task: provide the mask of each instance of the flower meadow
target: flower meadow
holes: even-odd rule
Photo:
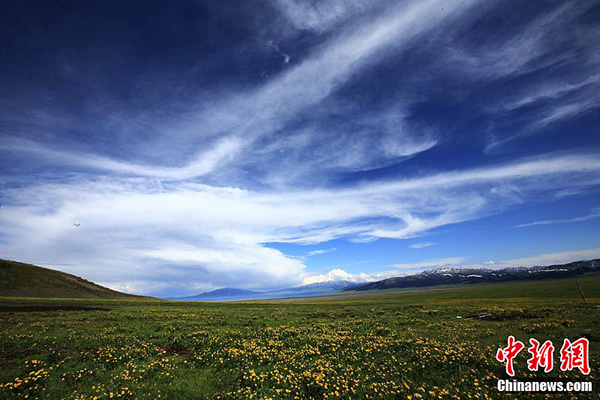
[[[462,290],[422,292],[246,303],[174,303],[170,302],[16,299],[0,299],[0,398],[33,399],[393,399],[597,398],[600,345],[600,311],[594,298],[584,302],[566,298],[480,298],[484,291]],[[528,371],[526,351],[514,359],[515,380],[593,381],[595,393],[500,393],[497,389],[498,379],[507,379],[504,365],[495,359],[497,349],[505,345],[509,334],[524,342],[531,338],[562,343],[563,339],[584,337],[589,340],[591,373],[585,376],[578,370],[562,372],[557,364],[550,373]],[[80,306],[73,311],[64,304]]]

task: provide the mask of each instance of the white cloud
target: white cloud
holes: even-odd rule
[[[445,60],[448,64],[458,63],[470,73],[464,77],[487,79],[519,75],[525,74],[565,60],[553,58],[549,60],[543,57],[551,50],[561,45],[566,38],[570,38],[571,33],[568,28],[578,16],[583,14],[594,5],[594,1],[567,1],[553,8],[549,7],[546,13],[537,15],[521,28],[499,30],[497,35],[491,35],[492,40],[480,41],[467,40],[465,46],[450,46]],[[562,53],[558,57],[565,57]]]
[[[333,248],[329,249],[323,249],[311,251],[307,252],[306,255],[307,257],[311,257],[317,255],[324,254],[332,252],[336,250],[336,248]]]
[[[511,111],[525,106],[529,106],[540,101],[551,100],[557,99],[577,91],[587,86],[594,85],[600,83],[600,75],[595,74],[587,77],[577,77],[582,80],[571,82],[558,81],[544,84],[533,88],[533,90],[529,87],[525,90],[517,97],[511,101],[505,101],[499,106],[506,110]]]
[[[317,177],[331,173],[365,171],[385,167],[403,162],[436,146],[438,141],[431,129],[408,124],[404,113],[405,105],[400,101],[387,104],[381,109],[365,111],[363,106],[351,105],[346,104],[326,107],[328,111],[322,116],[316,116],[300,128],[255,144],[249,151],[254,156],[245,159],[239,168],[249,168],[263,172],[267,176],[266,181],[273,186],[282,186],[309,180],[314,183]],[[281,167],[276,169],[265,167],[276,163]],[[344,122],[331,122],[342,118]]]
[[[268,242],[322,243],[339,237],[361,241],[382,238],[407,238],[419,236],[435,228],[500,212],[511,205],[556,191],[583,186],[600,172],[600,158],[588,155],[563,155],[475,169],[442,173],[404,180],[370,183],[350,188],[302,190],[287,192],[261,192],[188,183],[158,183],[152,179],[77,178],[69,182],[33,185],[5,191],[0,223],[4,237],[0,251],[6,257],[34,263],[39,253],[47,263],[76,264],[59,269],[112,285],[134,285],[149,288],[166,287],[167,279],[174,286],[193,290],[200,281],[207,286],[238,284],[246,288],[269,285],[282,287],[298,283],[308,275],[301,261],[264,246]],[[413,268],[460,262],[460,259],[443,259],[412,265],[397,265],[397,268]]]
[[[562,219],[546,220],[535,221],[533,222],[516,225],[516,227],[524,227],[544,225],[557,224],[579,222],[581,222],[590,220],[600,218],[600,207],[595,207],[590,214],[582,216],[571,218]]]
[[[524,267],[545,266],[570,263],[568,262],[600,258],[600,248],[598,249],[590,249],[571,251],[541,254],[529,257],[499,261],[488,260],[482,264],[466,264],[467,257],[451,257],[440,259],[422,261],[413,263],[395,264],[389,266],[399,269],[402,273],[392,271],[388,271],[381,273],[368,275],[375,280],[380,280],[395,276],[416,274],[422,271],[438,268],[450,267],[467,268],[485,268],[500,269],[510,267]]]
[[[43,160],[56,165],[62,165],[84,167],[89,169],[105,171],[128,175],[132,175],[162,179],[184,180],[203,175],[213,170],[216,165],[238,151],[241,145],[240,141],[232,137],[226,137],[216,143],[210,149],[196,155],[196,159],[187,166],[182,168],[168,167],[130,163],[99,155],[82,152],[75,152],[50,148],[26,139],[8,140],[0,146],[7,151],[18,151],[33,154],[38,162]]]
[[[326,274],[312,276],[304,279],[303,284],[307,284],[319,282],[324,282],[339,281],[343,280],[355,282],[369,282],[376,281],[398,276],[410,275],[418,273],[425,270],[447,267],[470,268],[489,268],[500,269],[510,267],[523,267],[544,266],[560,264],[564,264],[575,261],[586,260],[600,258],[600,249],[586,249],[582,250],[541,254],[535,256],[517,259],[513,259],[496,262],[491,260],[483,263],[483,265],[475,264],[464,264],[468,257],[450,257],[441,259],[427,260],[413,263],[395,264],[389,266],[398,269],[393,270],[367,274],[363,273],[357,274],[350,274],[341,269],[335,269]]]
[[[179,146],[186,144],[199,150],[181,167],[167,167],[129,162],[91,154],[73,153],[24,142],[8,145],[2,144],[3,148],[35,153],[40,158],[61,165],[75,165],[93,169],[131,175],[153,177],[161,179],[183,180],[206,175],[233,161],[257,140],[269,136],[281,129],[288,120],[309,107],[318,104],[350,79],[353,74],[385,56],[386,52],[398,52],[432,29],[439,29],[444,23],[448,23],[470,9],[476,2],[472,0],[429,0],[411,2],[390,8],[380,16],[361,23],[347,27],[302,61],[257,89],[240,91],[219,101],[212,100],[207,107],[163,129],[170,143],[177,141]],[[430,149],[437,142],[430,137],[410,136],[407,132],[397,131],[393,138],[388,135],[381,140],[391,156],[404,157]],[[359,148],[343,162],[352,166],[362,154]]]
[[[366,2],[355,0],[327,0],[316,2],[308,0],[274,0],[274,4],[294,27],[298,29],[305,29],[314,30],[319,32],[328,31],[334,26],[354,16],[359,13],[367,11],[381,1]]]
[[[428,260],[412,263],[401,263],[390,265],[404,272],[408,272],[413,273],[416,271],[420,271],[430,269],[445,267],[455,267],[461,265],[468,257],[449,257],[447,258]]]
[[[594,259],[600,258],[600,248],[596,248],[594,249],[588,249],[562,252],[541,254],[535,256],[516,259],[505,260],[497,263],[497,268],[512,267],[523,267],[544,266],[569,263],[574,261]]]
[[[473,40],[471,35],[466,33],[449,33],[452,45],[438,49],[445,54],[440,57],[441,62],[437,72],[448,74],[454,78],[465,82],[465,87],[474,82],[492,84],[498,94],[482,100],[481,107],[493,127],[493,133],[488,136],[490,140],[485,150],[489,153],[500,151],[508,144],[522,138],[545,133],[551,125],[570,120],[596,110],[600,105],[595,94],[598,90],[600,61],[597,55],[600,48],[597,44],[600,31],[592,24],[581,23],[581,19],[596,5],[594,1],[567,1],[543,7],[547,11],[536,15],[523,24],[517,23],[509,29],[498,29],[481,40]],[[498,83],[517,81],[520,83],[499,88]],[[517,121],[522,122],[523,126],[519,127],[504,125]],[[504,3],[491,2],[492,8],[497,4],[504,8]],[[468,95],[461,92],[460,96]]]
[[[428,242],[423,242],[419,243],[416,243],[408,246],[414,249],[419,249],[429,247],[434,245],[436,243]]]
[[[293,54],[293,61],[260,85],[248,87],[226,87],[183,100],[170,98],[139,114],[113,105],[95,108],[90,119],[37,110],[29,115],[7,116],[10,127],[28,126],[0,143],[1,149],[32,155],[26,164],[77,167],[67,169],[49,168],[43,177],[28,175],[10,179],[20,184],[3,187],[0,252],[6,257],[49,265],[60,264],[63,269],[120,289],[159,294],[176,288],[182,294],[224,286],[255,288],[290,286],[309,278],[302,257],[295,259],[264,245],[270,242],[314,244],[342,238],[355,242],[367,242],[383,238],[403,239],[418,237],[437,228],[499,213],[514,205],[537,199],[577,194],[599,183],[600,159],[597,154],[545,155],[504,164],[445,172],[422,172],[386,181],[373,180],[345,187],[320,185],[320,170],[342,174],[392,166],[441,144],[445,138],[431,127],[415,125],[410,111],[422,98],[411,92],[412,81],[433,79],[416,57],[419,73],[413,74],[410,62],[400,66],[406,76],[395,97],[365,111],[359,102],[350,104],[334,96],[357,76],[381,60],[391,60],[418,45],[451,47],[436,54],[438,69],[460,71],[461,79],[490,82],[531,72],[562,60],[544,58],[551,33],[563,29],[591,3],[568,2],[531,21],[516,35],[500,34],[496,45],[468,37],[465,47],[454,29],[472,28],[471,18],[491,3],[472,0],[419,0],[397,3],[326,0],[319,2],[296,0],[272,0],[291,26],[308,30],[322,42],[305,54]],[[535,115],[533,126],[539,128],[595,109],[598,57],[595,44],[587,47],[581,70],[595,72],[539,85],[529,84],[497,108],[505,112],[553,102]],[[92,123],[103,127],[92,134],[126,142],[125,150],[105,155],[91,151],[98,141],[80,142],[75,150],[66,138],[61,147],[51,148],[38,138],[62,138],[61,132],[79,127],[88,134]],[[398,264],[396,268],[415,269],[463,262],[464,258],[449,258],[412,264]],[[317,279],[366,278],[337,269]],[[266,43],[287,62],[291,58],[283,44]],[[525,225],[574,222],[593,218],[585,216],[567,220],[536,221]],[[296,122],[306,114],[323,113],[305,123]],[[412,249],[433,246],[431,242],[411,244]],[[308,257],[334,250],[317,250],[305,253]],[[321,122],[330,114],[335,123]],[[135,138],[134,130],[149,130]],[[524,134],[511,132],[510,140]],[[580,37],[590,32],[581,27]],[[176,112],[156,111],[174,108]]]
[[[590,98],[586,96],[585,98],[564,102],[554,107],[549,108],[548,110],[542,113],[541,118],[535,121],[534,126],[537,128],[542,128],[552,123],[584,114],[599,107],[600,107],[600,101],[594,98]],[[598,87],[593,89],[597,91]]]
[[[528,125],[517,133],[512,134],[501,137],[492,136],[492,141],[486,146],[486,152],[491,152],[508,143],[512,142],[517,139],[544,133],[549,126],[553,124],[571,120],[592,112],[600,107],[600,102],[593,96],[598,90],[598,84],[581,84],[579,91],[569,96],[560,97],[560,88],[554,88],[555,94],[558,98],[554,100],[549,104],[544,105],[531,112]],[[537,101],[536,97],[541,95],[533,95],[533,98],[528,98],[517,100],[517,102],[522,102]],[[574,85],[572,91],[576,90],[577,85]]]
[[[337,268],[332,270],[326,274],[316,275],[308,277],[303,280],[303,285],[325,282],[349,281],[352,282],[369,282],[381,279],[386,279],[380,274],[372,274],[374,275],[363,273],[355,274],[351,274],[341,269]]]

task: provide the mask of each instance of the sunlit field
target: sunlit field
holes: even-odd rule
[[[579,278],[588,300],[583,302],[573,280],[516,283],[431,290],[386,292],[250,303],[182,303],[141,301],[0,299],[0,398],[101,399],[111,398],[168,399],[396,399],[574,398],[598,398],[600,346],[600,276]],[[540,341],[551,340],[559,348],[564,338],[587,338],[590,342],[590,375],[585,376],[578,370],[561,372],[556,353],[554,370],[549,373],[528,371],[526,349],[515,360],[516,380],[593,381],[595,393],[513,393],[510,397],[497,391],[497,380],[507,378],[504,365],[495,360],[496,349],[506,346],[509,334],[526,343],[533,337]]]

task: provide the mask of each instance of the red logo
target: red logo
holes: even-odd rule
[[[524,347],[523,343],[519,341],[515,341],[515,337],[511,335],[508,339],[508,346],[505,348],[501,348],[497,350],[496,359],[500,362],[506,361],[506,371],[509,376],[514,376],[513,360]]]
[[[573,342],[565,338],[560,353],[561,371],[570,371],[577,368],[584,374],[588,375],[590,373],[589,360],[589,341],[585,338],[581,338]],[[555,349],[553,343],[547,339],[540,347],[540,341],[530,337],[529,341],[531,345],[527,350],[532,356],[526,361],[529,371],[537,371],[541,366],[546,373],[552,371],[554,362],[553,355]],[[512,335],[508,337],[508,343],[507,347],[497,349],[496,358],[499,362],[506,362],[506,372],[510,377],[515,375],[513,360],[522,350],[525,347],[523,343],[517,340]]]
[[[589,353],[589,341],[585,338],[581,338],[571,343],[566,337],[560,352],[561,370],[564,371],[571,370],[578,367],[582,373],[588,375],[590,371],[588,359]]]
[[[533,356],[527,361],[529,370],[532,371],[538,371],[538,367],[540,366],[544,367],[544,372],[550,372],[553,368],[553,357],[554,347],[551,341],[547,340],[540,348],[540,344],[536,339],[530,338],[529,341],[532,346],[528,348],[528,352]]]

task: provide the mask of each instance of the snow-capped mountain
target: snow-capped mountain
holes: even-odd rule
[[[573,262],[569,264],[527,268],[523,267],[513,267],[498,269],[450,267],[437,268],[412,275],[391,278],[351,288],[343,289],[344,291],[351,290],[361,291],[375,289],[433,286],[447,284],[489,283],[522,280],[534,280],[571,277],[591,272],[598,272],[600,268],[600,260],[591,260]]]

